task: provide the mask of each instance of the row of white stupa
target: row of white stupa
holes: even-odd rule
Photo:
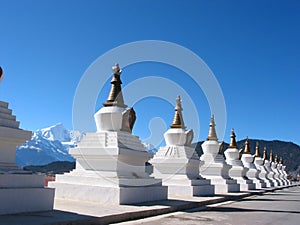
[[[40,174],[34,174],[24,170],[15,164],[16,147],[31,138],[31,132],[19,128],[19,123],[6,102],[0,101],[0,215],[23,212],[53,210],[54,197],[81,201],[120,204],[126,204],[167,199],[171,196],[203,196],[231,192],[246,191],[252,189],[283,185],[289,185],[285,168],[280,162],[266,159],[266,151],[263,159],[259,155],[258,145],[255,157],[250,154],[248,140],[240,161],[238,150],[236,146],[234,132],[232,132],[230,147],[225,152],[226,162],[222,154],[219,154],[220,144],[217,139],[213,116],[211,120],[209,134],[207,139],[202,145],[203,155],[199,158],[194,148],[190,147],[193,136],[193,130],[186,131],[182,115],[181,101],[178,97],[173,124],[165,134],[166,146],[160,148],[152,159],[139,139],[131,133],[136,118],[134,110],[125,106],[121,90],[120,69],[117,64],[113,69],[112,85],[109,96],[103,107],[94,115],[97,128],[97,132],[87,133],[77,147],[70,149],[70,154],[76,158],[76,168],[69,173],[57,176],[55,182],[50,182],[49,187],[44,187],[44,176]],[[145,164],[149,159],[154,168],[153,174],[149,175],[146,171]]]
[[[264,158],[260,157],[258,145],[254,156],[250,154],[248,138],[241,159],[236,144],[234,131],[232,131],[229,148],[225,151],[226,161],[220,151],[221,145],[218,141],[215,128],[214,117],[212,116],[207,140],[202,144],[203,154],[200,158],[191,144],[193,137],[193,130],[186,130],[182,114],[181,99],[177,98],[174,120],[170,128],[164,135],[166,146],[159,149],[152,159],[146,151],[138,137],[131,134],[132,129],[136,118],[134,110],[125,106],[121,89],[120,69],[118,65],[112,68],[114,73],[111,83],[112,84],[109,96],[103,107],[94,115],[97,128],[97,132],[87,134],[76,148],[70,150],[70,154],[76,158],[76,169],[69,173],[62,175],[57,175],[55,182],[49,184],[56,189],[55,194],[57,198],[66,198],[79,200],[125,204],[165,199],[172,196],[204,196],[257,189],[276,186],[289,185],[285,168],[277,159],[273,162],[271,153],[271,162],[266,157],[266,149],[264,153]],[[149,160],[153,167],[153,171],[151,175],[145,172],[145,163]]]

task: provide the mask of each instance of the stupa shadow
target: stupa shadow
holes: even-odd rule
[[[205,210],[207,211],[216,212],[246,212],[244,213],[252,212],[256,212],[273,213],[285,213],[300,214],[300,212],[298,211],[281,210],[277,210],[269,209],[271,210],[265,209],[247,209],[232,207],[211,207],[207,206]]]
[[[147,206],[151,207],[156,206],[172,206],[170,207],[178,206],[182,206],[194,203],[198,203],[197,204],[200,202],[194,201],[183,200],[171,199],[167,199],[169,200],[159,201],[155,201],[140,203],[133,204],[129,204],[127,205],[134,206]]]

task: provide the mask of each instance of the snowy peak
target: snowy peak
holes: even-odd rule
[[[38,134],[39,134],[45,138],[49,140],[54,141],[56,140],[62,142],[71,142],[70,131],[65,128],[62,123],[59,123],[55,125],[47,128],[44,128],[35,132]]]
[[[78,131],[70,131],[64,127],[61,123],[56,124],[56,125],[46,128],[41,129],[34,132],[31,139],[17,148],[16,157],[16,163],[21,166],[32,165],[44,165],[56,161],[72,161],[76,160],[68,153],[69,148],[74,148],[81,139],[83,135]]]

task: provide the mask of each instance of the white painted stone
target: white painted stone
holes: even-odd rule
[[[150,161],[153,166],[153,176],[163,179],[163,184],[168,186],[168,194],[170,197],[175,196],[189,197],[194,196],[206,196],[214,194],[214,188],[210,183],[210,181],[205,179],[199,175],[199,167],[200,161],[195,149],[190,146],[193,138],[193,130],[186,131],[184,123],[180,96],[178,96],[176,100],[175,113],[171,128],[164,133],[164,137],[166,142],[166,147],[160,147],[158,151]]]
[[[284,182],[280,179],[279,174],[277,167],[277,162],[272,162],[271,164],[271,168],[274,173],[274,178],[277,182],[277,186],[283,186],[284,184]]]
[[[282,181],[283,185],[288,185],[288,183],[285,179],[282,169],[282,165],[283,164],[279,163],[277,165],[277,170],[279,177],[280,180]]]
[[[235,179],[232,179],[229,175],[229,170],[232,167],[226,163],[223,156],[219,153],[220,143],[215,140],[207,140],[202,144],[203,154],[200,159],[203,163],[200,164],[200,175],[207,179],[211,180],[211,184],[215,185],[215,194],[222,194],[230,192],[240,192],[240,186]]]
[[[240,191],[246,191],[255,189],[255,185],[252,180],[247,178],[246,174],[249,169],[243,166],[243,164],[239,158],[239,152],[237,148],[229,148],[224,152],[226,160],[226,161],[229,165],[233,166],[229,169],[229,176],[236,180],[237,180],[237,182],[240,186]]]
[[[241,160],[244,166],[244,167],[248,168],[248,170],[246,174],[246,176],[254,182],[256,189],[261,189],[266,187],[266,182],[265,184],[264,180],[260,179],[259,175],[261,171],[260,170],[256,168],[255,164],[253,163],[254,161],[254,157],[256,156],[249,154],[244,154],[246,153],[242,154]]]
[[[31,132],[19,129],[19,123],[16,119],[16,117],[12,115],[12,110],[8,109],[8,103],[0,101],[0,200],[0,215],[7,214],[38,211],[51,210],[53,209],[54,194],[54,190],[49,188],[44,188],[44,175],[37,175],[27,171],[22,170],[15,162],[16,152],[16,147],[31,138]]]
[[[286,166],[284,165],[282,165],[282,172],[284,176],[284,178],[287,182],[289,186],[291,183],[292,182],[288,179],[288,175],[285,169],[286,169]]]
[[[261,179],[266,183],[266,187],[274,187],[274,182],[270,179],[268,177],[268,171],[264,165],[264,159],[260,157],[255,157],[254,163],[256,167],[256,168],[260,170],[259,177]]]
[[[206,196],[214,194],[214,187],[210,183],[210,181],[203,178],[199,175],[199,167],[200,161],[195,149],[188,146],[175,146],[171,146],[161,147],[158,151],[150,161],[153,166],[153,177],[159,178],[163,180],[163,185],[168,186],[168,192],[169,196]]]
[[[101,109],[95,114],[95,118],[97,129],[97,133],[87,133],[76,148],[70,149],[69,152],[76,160],[76,169],[63,175],[58,175],[55,182],[49,182],[49,186],[56,188],[55,194],[56,198],[61,198],[115,204],[129,204],[167,199],[167,187],[162,186],[162,181],[149,176],[145,169],[145,164],[150,158],[150,154],[146,151],[144,146],[137,136],[132,135],[128,130],[129,128],[127,118],[128,109],[116,106],[108,106]]]
[[[274,171],[272,170],[270,161],[266,159],[264,162],[264,167],[265,167],[267,171],[267,175],[268,179],[270,179],[274,184],[274,186],[279,186],[279,185],[278,181],[274,178]]]

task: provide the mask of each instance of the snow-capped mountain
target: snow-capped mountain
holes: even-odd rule
[[[23,167],[27,165],[44,165],[56,161],[76,161],[68,152],[69,148],[76,146],[81,139],[83,135],[78,131],[69,131],[60,123],[53,126],[35,131],[32,136],[32,139],[17,148],[16,157],[16,163]]]

